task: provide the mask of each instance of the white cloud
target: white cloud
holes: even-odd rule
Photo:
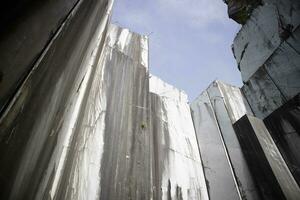
[[[122,18],[126,23],[131,24],[142,27],[148,30],[159,20],[163,20],[167,23],[177,22],[175,21],[179,19],[186,22],[186,24],[194,28],[205,28],[212,23],[225,24],[228,19],[227,13],[227,9],[225,3],[221,0],[144,0],[142,1],[138,0],[134,1],[128,0],[119,0],[115,2],[120,7],[123,9],[118,9],[124,11]],[[137,4],[130,7],[127,5],[134,2],[138,2]],[[150,10],[154,11],[155,12],[149,12]],[[152,7],[151,9],[148,7]]]
[[[150,13],[149,14],[149,9],[143,8],[138,7],[140,6],[132,6],[128,7],[129,5],[128,1],[129,2],[131,0],[118,0],[114,3],[116,7],[113,9],[117,10],[117,14],[115,11],[114,13],[112,21],[114,23],[127,26],[126,28],[128,28],[134,31],[138,32],[142,34],[148,34],[150,33],[155,22],[153,20]]]
[[[220,23],[224,23],[224,20],[227,20],[226,6],[222,0],[155,0],[161,12],[169,16],[178,17],[182,18],[186,20],[189,25],[203,27],[213,22]]]

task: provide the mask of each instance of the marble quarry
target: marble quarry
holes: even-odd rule
[[[300,5],[299,0],[225,0],[230,18],[242,25],[233,42],[232,50],[243,81],[241,88],[216,80],[211,83],[196,99],[190,102],[186,93],[151,74],[151,64],[149,60],[149,38],[111,23],[113,0],[67,0],[47,1],[21,0],[15,3],[9,2],[1,9],[0,60],[0,199],[11,200],[99,200],[300,200],[300,194],[300,45],[299,41]]]

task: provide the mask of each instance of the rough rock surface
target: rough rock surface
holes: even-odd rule
[[[280,46],[264,64],[264,65],[257,70],[249,79],[242,88],[243,91],[248,100],[251,107],[255,115],[263,119],[296,95],[300,93],[300,66],[299,68],[300,58],[299,54],[300,50],[300,30],[299,28],[294,32],[294,36],[283,42]]]
[[[228,13],[229,17],[238,23],[243,24],[247,23],[246,22],[249,18],[253,10],[262,3],[261,0],[224,0],[224,1],[228,6]]]
[[[233,52],[242,75],[242,78],[244,82],[248,81],[251,76],[270,58],[277,49],[280,51],[280,45],[285,41],[294,36],[297,29],[299,29],[300,19],[300,2],[297,0],[264,0],[262,6],[258,6],[252,13],[250,18],[235,37],[233,45]]]
[[[300,1],[296,0],[262,0],[262,4],[255,8],[235,38],[233,46],[233,52],[240,70],[244,84],[242,88],[242,91],[246,98],[254,115],[265,122],[268,129],[262,128],[263,123],[256,120],[255,124],[249,125],[252,119],[245,119],[235,124],[237,128],[242,122],[240,129],[236,131],[240,139],[240,143],[245,151],[246,157],[250,167],[256,177],[265,177],[265,180],[256,181],[260,184],[259,188],[266,198],[273,199],[280,195],[272,196],[279,190],[273,191],[268,189],[269,185],[276,185],[272,178],[270,170],[265,166],[270,166],[284,194],[287,199],[295,199],[300,196],[299,189],[299,164],[298,147],[300,143],[298,122],[299,116],[298,98],[300,93],[300,69],[299,65],[300,61]],[[258,159],[260,168],[252,167]],[[253,146],[246,143],[253,139]],[[259,128],[254,126],[259,124]],[[261,189],[265,187],[265,192]],[[248,122],[249,127],[245,126]],[[247,134],[242,133],[246,130]]]

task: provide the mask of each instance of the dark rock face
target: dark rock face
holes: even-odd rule
[[[60,181],[57,177],[61,177],[65,155],[68,151],[69,142],[74,134],[73,130],[75,126],[80,107],[85,101],[83,97],[91,77],[91,66],[95,65],[95,58],[99,58],[104,41],[109,9],[108,1],[80,1],[72,10],[48,45],[36,39],[37,43],[41,48],[32,47],[33,52],[29,51],[32,43],[26,43],[26,51],[30,52],[28,56],[23,50],[19,52],[21,57],[12,58],[13,53],[6,55],[6,51],[0,50],[9,62],[21,62],[13,72],[20,73],[25,69],[31,71],[22,82],[18,76],[9,79],[12,86],[18,81],[21,85],[8,105],[1,115],[0,122],[0,164],[0,184],[1,190],[0,199],[41,199],[56,198],[57,190],[62,190],[59,186]],[[32,68],[27,68],[28,61],[21,59],[25,54],[31,59],[36,56],[35,52],[43,50]],[[38,22],[43,23],[45,19],[34,16],[30,23]],[[13,69],[11,65],[0,69]],[[52,12],[62,12],[53,8]],[[31,40],[35,42],[35,38],[30,35]],[[11,33],[9,37],[18,37]],[[3,81],[6,75],[6,71],[3,75]],[[48,17],[46,10],[44,16]],[[17,36],[22,32],[16,32]],[[15,90],[10,88],[9,92]],[[48,34],[40,36],[42,38]],[[11,41],[7,39],[5,43]]]
[[[215,199],[292,199],[296,200],[299,198],[300,190],[298,183],[298,155],[299,149],[297,145],[299,142],[298,124],[299,120],[298,97],[280,107],[279,109],[269,115],[264,121],[258,118],[251,116],[252,112],[246,100],[241,93],[240,89],[215,81],[191,104],[191,108],[201,156],[203,163],[205,177],[210,198]],[[256,100],[262,92],[253,85],[252,92],[257,92],[257,96],[247,100],[258,103],[260,106],[268,105],[264,99]],[[264,81],[266,78],[259,76],[257,81]],[[263,91],[272,92],[271,88],[267,88]],[[221,191],[219,183],[223,186]],[[267,106],[266,111],[271,110]],[[277,105],[273,105],[275,109]],[[233,193],[232,188],[235,189]],[[266,123],[267,127],[263,124]]]
[[[288,48],[285,52],[286,47],[282,48],[283,42],[288,43],[299,53],[298,47],[299,49],[299,34],[297,33],[300,22],[300,4],[298,0],[284,1],[286,0],[265,0],[263,5],[256,8],[252,13],[250,17],[234,39],[233,47],[233,51],[242,76],[242,81],[247,82],[253,74],[269,60],[276,56],[278,61],[279,54],[281,61],[285,56],[290,55]],[[297,60],[291,61],[290,62],[294,62]]]
[[[299,95],[289,101],[284,105],[276,110],[271,115],[264,119],[265,124],[273,138],[279,149],[289,168],[291,172],[294,176],[298,184],[300,184],[300,156],[299,154],[300,148],[298,144],[300,143],[300,97]]]
[[[299,28],[294,32],[294,36],[289,38],[288,40],[282,43],[279,47],[265,62],[248,80],[244,85],[243,88],[244,93],[249,101],[251,107],[256,115],[261,118],[265,118],[266,117],[278,108],[298,94],[299,94],[300,82],[300,70],[299,66],[300,60],[299,51],[300,49],[299,44],[300,30]]]
[[[234,128],[239,140],[241,146],[249,167],[257,185],[258,190],[260,195],[262,199],[286,199],[271,168],[271,164],[268,160],[267,155],[269,150],[265,150],[266,146],[262,146],[261,142],[259,141],[267,138],[268,134],[265,128],[261,131],[256,125],[257,123],[261,125],[262,121],[255,122],[253,121],[258,120],[246,115],[243,117],[234,124]],[[271,142],[269,145],[276,149],[275,144]],[[264,134],[260,136],[262,139],[259,138],[258,134]],[[277,165],[276,161],[273,165]]]
[[[250,106],[257,117],[262,118],[266,117],[279,107],[285,103],[285,98],[280,91],[276,86],[272,80],[272,79],[266,71],[264,67],[262,68],[261,68],[252,76],[250,80],[246,82],[242,88],[242,90],[246,97],[250,105]]]
[[[297,100],[300,93],[300,70],[299,66],[300,60],[299,52],[300,48],[300,37],[299,33],[300,15],[300,2],[296,0],[284,1],[286,0],[262,0],[262,4],[254,9],[235,38],[233,46],[233,52],[243,79],[242,91],[246,98],[254,115],[264,121],[270,133],[270,137],[265,128],[256,130],[253,124],[251,125],[259,140],[259,133],[267,133],[264,141],[268,141],[268,144],[257,143],[256,146],[261,146],[273,172],[283,192],[284,196],[288,199],[296,199],[300,197],[299,182],[299,168],[300,168],[298,155],[300,143],[298,129],[298,111]],[[258,160],[264,162],[260,155],[256,154],[255,149],[248,144],[247,140],[252,140],[249,132],[249,137],[242,132],[248,129],[241,126],[239,130],[236,130],[241,144],[248,148],[244,153],[249,155],[248,161],[252,171],[256,168],[251,166]],[[269,184],[261,182],[260,190]],[[264,149],[269,145],[271,149]],[[270,152],[274,152],[273,159]],[[262,171],[266,169],[264,164]],[[278,169],[284,165],[284,169]],[[262,173],[255,169],[257,173]],[[274,193],[269,190],[269,194]],[[236,122],[235,127],[239,126]],[[267,175],[268,171],[263,174]],[[269,196],[272,200],[274,197]]]
[[[225,0],[225,2],[228,6],[228,13],[229,17],[235,21],[240,24],[245,24],[246,22],[249,18],[253,10],[258,6],[262,4],[261,0]]]
[[[0,72],[2,76],[0,83],[0,111],[3,112],[4,106],[6,106],[13,97],[14,94],[26,78],[46,47],[62,25],[70,13],[79,1],[77,0],[59,0],[55,1],[49,0],[42,1],[30,0],[19,0],[17,1],[7,1],[1,5],[0,30],[0,57],[1,61],[0,66]]]

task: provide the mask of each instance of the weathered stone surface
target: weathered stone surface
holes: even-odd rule
[[[243,81],[246,82],[266,61],[279,47],[281,43],[292,37],[295,33],[294,32],[298,29],[300,22],[300,2],[296,0],[287,1],[283,0],[275,1],[277,0],[264,0],[263,5],[256,8],[247,22],[241,29],[235,38],[233,45],[233,52],[241,72]]]
[[[81,1],[77,0],[58,0],[54,1],[50,0],[37,1],[31,0],[20,0],[16,1],[10,1],[2,2],[1,6],[0,29],[0,61],[0,111],[3,111],[5,105],[7,105],[12,98],[14,94],[23,82],[44,50],[56,33],[60,28],[74,6]]]
[[[77,129],[76,128],[81,118],[82,107],[86,104],[87,98],[86,94],[90,91],[91,80],[93,80],[97,62],[103,47],[111,5],[111,1],[81,1],[72,11],[55,36],[44,50],[35,65],[10,102],[0,119],[0,164],[0,175],[1,199],[59,199],[58,191],[68,191],[67,187],[61,181],[66,164],[68,155],[74,153],[68,150],[74,143],[73,138]]]
[[[294,33],[292,38],[291,36],[287,41],[282,43],[279,47],[265,63],[264,66],[268,74],[271,78],[274,83],[280,91],[284,97],[288,100],[292,98],[300,92],[300,26]]]
[[[155,199],[180,199],[203,200],[209,200],[207,190],[197,142],[192,120],[189,106],[187,103],[187,97],[185,93],[162,81],[156,77],[151,76],[150,81],[151,101],[151,115],[154,141],[155,181]]]
[[[285,199],[282,193],[281,194],[281,189],[284,194],[286,199],[297,200],[300,195],[300,189],[288,168],[272,138],[265,126],[262,120],[251,116],[246,115],[235,123],[234,126],[243,150],[250,168],[255,178],[262,196],[266,199]],[[278,185],[280,185],[280,189]]]
[[[286,99],[275,84],[274,83],[272,79],[267,72],[264,67],[262,67],[252,76],[250,80],[246,82],[242,88],[242,90],[249,103],[250,106],[255,115],[256,116],[262,119],[263,119],[269,115],[275,110],[281,106],[286,102]]]
[[[261,0],[224,0],[227,5],[228,3],[228,14],[230,18],[237,22],[244,25],[249,18],[253,10],[262,3]]]
[[[256,188],[244,157],[236,135],[233,129],[232,124],[245,114],[251,112],[247,107],[239,88],[227,85],[218,81],[214,81],[191,105],[191,109],[201,155],[205,172],[205,176],[208,184],[209,194],[211,199],[240,199],[244,198],[249,199],[258,199],[260,198]]]
[[[122,29],[115,26],[111,26],[106,41],[107,42],[103,54],[103,61],[100,57],[99,65],[103,67],[104,90],[107,92],[99,91],[99,95],[105,93],[104,99],[106,105],[105,114],[103,142],[103,153],[101,161],[100,181],[101,187],[99,193],[99,199],[152,199],[151,154],[152,139],[150,124],[149,82],[148,65],[148,60],[142,56],[148,55],[148,41],[146,37],[133,33],[126,29]],[[94,87],[99,87],[97,83]]]
[[[272,181],[266,170],[266,164],[263,164],[264,160],[255,150],[256,146],[261,145],[268,161],[287,199],[296,199],[296,195],[300,196],[299,191],[299,159],[296,152],[299,152],[299,140],[297,132],[298,109],[295,104],[288,103],[289,101],[294,102],[293,98],[300,93],[300,69],[299,65],[300,61],[300,2],[296,0],[263,0],[263,5],[257,7],[235,38],[233,46],[233,51],[242,75],[244,83],[242,90],[255,116],[265,121],[270,132],[276,144],[276,146],[272,140],[271,136],[262,128],[263,122],[257,122],[259,129],[252,124],[253,133],[257,132],[255,136],[260,137],[262,133],[264,139],[259,140],[253,147],[246,143],[253,139],[250,132],[248,137],[242,133],[246,128],[237,131],[241,139],[240,143],[247,149],[245,154],[249,154],[247,160],[252,171],[260,176],[261,172],[253,166],[256,160],[262,161],[261,167],[265,173],[261,175],[262,178],[265,174],[271,183]],[[266,195],[270,199],[274,199],[272,190],[266,189]],[[268,187],[268,183],[264,183],[264,180],[260,180],[260,189]],[[265,146],[271,146],[267,149]]]
[[[261,118],[265,118],[274,111],[281,106],[287,101],[291,99],[295,96],[300,92],[300,66],[299,68],[300,58],[299,54],[300,50],[300,27],[294,32],[294,36],[289,38],[287,41],[283,42],[280,46],[264,64],[264,65],[257,70],[244,85],[242,89],[249,102],[250,105],[255,115]]]
[[[294,36],[289,38],[287,41],[283,42],[280,46],[264,64],[264,65],[257,70],[244,85],[242,89],[255,115],[263,119],[285,103],[287,101],[291,99],[297,95],[300,91],[300,66],[299,68],[300,58],[299,54],[300,50],[300,27],[294,32]]]
[[[284,105],[276,110],[270,115],[264,119],[264,121],[273,139],[281,153],[289,168],[296,180],[299,186],[300,184],[300,145],[299,147],[300,141],[300,94],[294,98],[289,101]]]

